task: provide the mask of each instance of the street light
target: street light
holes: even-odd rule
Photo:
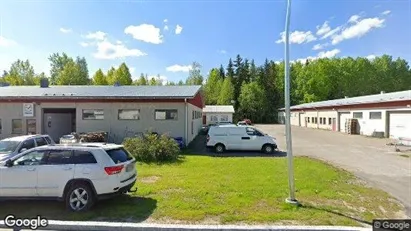
[[[299,204],[295,197],[294,173],[293,161],[292,146],[291,130],[290,117],[290,82],[289,50],[289,32],[290,22],[291,4],[291,0],[287,0],[287,7],[285,27],[285,108],[286,116],[285,114],[286,134],[287,156],[288,164],[289,196],[286,200],[287,203],[297,205]]]

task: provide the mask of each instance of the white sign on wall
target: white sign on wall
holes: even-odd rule
[[[32,103],[24,103],[23,106],[23,116],[26,117],[33,117],[34,115],[34,104]]]

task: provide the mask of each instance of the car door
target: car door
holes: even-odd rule
[[[245,139],[243,143],[243,149],[246,150],[260,150],[262,147],[262,141],[260,137],[259,135],[258,137],[258,133],[255,129],[250,127],[246,127],[246,132]]]
[[[26,150],[29,150],[35,147],[36,147],[36,145],[34,139],[30,138],[30,139],[25,140],[19,148],[18,151],[18,153],[20,153]]]
[[[9,167],[5,166],[0,166],[0,195],[3,197],[32,197],[37,196],[36,188],[37,186],[37,180],[39,167],[45,156],[45,151],[32,151],[16,159],[12,162],[12,166]]]
[[[44,162],[41,166],[38,171],[38,175],[37,192],[39,196],[44,197],[61,197],[60,193],[64,188],[66,184],[69,180],[73,178],[74,172],[74,165],[72,155],[72,150],[68,149],[61,149],[63,150],[54,149],[56,150],[50,149],[47,154]]]

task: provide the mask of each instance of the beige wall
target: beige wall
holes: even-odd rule
[[[193,140],[199,133],[202,127],[202,109],[195,106],[191,104],[188,104],[188,125],[187,136],[188,134],[187,144]],[[194,114],[194,119],[193,116],[193,112],[195,112],[199,112],[197,114],[198,116],[196,117],[195,113]]]
[[[86,132],[102,130],[116,135],[117,138],[121,139],[126,135],[126,131],[139,132],[144,132],[151,128],[154,131],[160,133],[169,133],[171,136],[178,137],[176,136],[185,137],[185,104],[183,103],[42,103],[39,105],[35,105],[35,116],[31,119],[36,118],[37,133],[42,133],[42,109],[47,108],[77,108],[76,115],[76,132]],[[11,131],[12,131],[11,124],[12,119],[23,119],[23,134],[27,134],[26,121],[28,118],[23,118],[23,103],[0,103],[0,116],[2,128],[0,138],[12,136]],[[154,115],[155,109],[178,109],[178,120],[155,120]],[[82,120],[82,109],[104,109],[104,120]],[[140,109],[140,120],[118,120],[118,109]],[[194,137],[191,133],[191,121],[192,115],[190,110],[194,110],[195,106],[188,104],[188,110],[187,117],[188,125],[187,127],[189,135],[187,141],[191,141]],[[201,117],[195,121],[194,126],[199,127],[201,124]]]
[[[216,123],[215,121],[211,121],[211,117],[213,116],[217,116],[219,121],[220,122],[221,122],[220,119],[221,116],[228,116],[228,122],[233,122],[233,114],[231,113],[218,113],[208,112],[203,114],[207,115],[206,116],[206,124],[209,125],[207,124],[212,124]]]
[[[331,122],[332,122],[332,118],[335,118],[336,126],[337,129],[338,127],[337,111],[323,111],[319,110],[321,111],[304,111],[292,112],[291,115],[291,124],[295,126],[298,126],[312,128],[316,128],[323,129],[332,130],[332,123],[330,125],[329,120],[331,117]],[[321,118],[326,118],[324,119],[319,119]],[[308,121],[307,119],[308,117],[309,119]],[[307,124],[305,121],[307,120]],[[316,123],[315,121],[316,118]]]

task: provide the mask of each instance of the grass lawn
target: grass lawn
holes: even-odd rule
[[[50,219],[142,221],[164,223],[194,223],[225,224],[229,223],[315,225],[359,225],[358,221],[369,222],[374,218],[394,218],[402,216],[402,207],[384,192],[367,187],[350,174],[313,159],[302,157],[295,157],[296,196],[303,205],[297,208],[283,203],[288,194],[287,163],[285,158],[253,157],[235,157],[225,158],[198,156],[186,156],[180,164],[156,165],[138,164],[139,178],[137,185],[139,189],[135,195],[122,197],[98,203],[91,211],[80,214],[67,213],[64,209],[63,204],[56,202],[0,202],[0,217],[11,213],[16,215],[25,217],[40,214]]]

